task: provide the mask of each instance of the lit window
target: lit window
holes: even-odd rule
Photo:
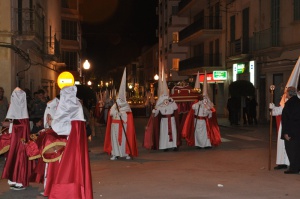
[[[174,58],[172,61],[172,69],[178,71],[179,69],[179,63],[180,59],[178,58]]]
[[[178,43],[179,41],[179,37],[178,32],[173,32],[173,43]]]

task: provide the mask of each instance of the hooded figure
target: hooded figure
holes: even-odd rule
[[[107,123],[108,113],[113,104],[113,99],[112,101],[111,95],[107,89],[106,88],[105,94],[106,98],[105,96],[104,109],[104,122]]]
[[[199,100],[194,103],[191,108],[183,126],[182,135],[186,140],[189,146],[195,146],[198,148],[210,148],[213,146],[218,146],[221,142],[220,132],[213,103],[210,101],[207,90],[207,86],[206,71],[205,74],[203,88],[203,94],[199,96]]]
[[[170,99],[166,81],[164,78],[164,72],[162,72],[162,77],[159,81],[159,97],[156,104],[155,109],[152,110],[152,115],[149,120],[146,128],[143,146],[148,149],[161,150],[167,151],[168,149],[172,149],[176,152],[181,144],[181,139],[180,135],[178,131],[179,127],[178,112],[178,107],[175,101],[171,97]]]
[[[273,168],[277,170],[280,169],[287,169],[290,164],[285,148],[284,140],[282,139],[281,138],[282,131],[281,118],[282,111],[287,100],[286,93],[288,87],[293,87],[297,88],[299,80],[300,70],[300,57],[299,57],[297,62],[294,67],[292,72],[287,83],[283,94],[280,102],[280,106],[276,106],[276,108],[274,103],[269,103],[269,107],[272,111],[272,116],[276,116],[277,132],[277,144],[276,163],[278,165]],[[299,99],[300,98],[299,94],[297,94]]]
[[[99,95],[99,99],[97,105],[96,103],[95,112],[94,114],[97,119],[98,122],[103,124],[104,122],[105,124],[104,117],[104,106],[105,104],[103,100],[103,95],[101,91],[100,91]]]
[[[126,67],[123,73],[121,84],[119,90],[118,96],[115,104],[111,108],[108,115],[109,115],[107,122],[106,134],[105,138],[104,147],[104,151],[111,155],[111,160],[115,160],[119,157],[124,157],[127,159],[131,159],[131,157],[136,157],[138,154],[137,147],[136,136],[133,118],[132,112],[129,105],[126,100]]]
[[[3,170],[1,178],[8,179],[8,183],[13,190],[23,190],[29,183],[29,178],[33,170],[34,162],[29,160],[26,153],[26,143],[29,139],[30,130],[28,113],[27,108],[26,93],[18,87],[12,92],[11,98],[11,102],[6,117],[8,119],[10,119],[10,124],[5,123],[4,127],[9,125],[9,133],[11,133],[11,137],[10,148],[8,152],[6,161]]]
[[[68,87],[64,87],[60,92],[60,100],[53,118],[51,125],[52,129],[59,135],[64,135],[68,136],[66,146],[60,160],[59,165],[50,190],[49,199],[54,198],[72,198],[89,199],[93,198],[92,184],[89,155],[88,151],[85,121],[81,103],[76,96],[77,90],[77,86],[70,86]]]

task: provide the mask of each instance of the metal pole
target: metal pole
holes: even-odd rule
[[[269,130],[270,128],[269,135],[269,158],[268,169],[270,172],[271,168],[271,158],[272,142],[272,125],[273,127],[272,118],[272,109],[270,109],[270,126]],[[270,87],[271,96],[270,97],[270,103],[273,103],[273,95],[275,87],[276,86],[272,85]]]

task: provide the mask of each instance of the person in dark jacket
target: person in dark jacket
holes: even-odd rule
[[[300,100],[297,96],[297,92],[295,87],[288,87],[286,91],[286,95],[288,99],[288,101],[286,102],[282,112],[282,132],[281,139],[283,139],[285,143],[286,152],[289,159],[290,163],[289,169],[284,172],[286,174],[298,174],[300,170],[300,132],[299,128],[300,118]]]

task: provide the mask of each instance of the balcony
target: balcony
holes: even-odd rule
[[[44,51],[44,57],[53,60],[58,61],[58,59],[60,56],[60,42],[56,37],[56,35],[53,36],[55,37],[49,37],[45,40]]]
[[[259,32],[255,32],[253,38],[253,50],[256,52],[261,53],[265,53],[275,51],[277,51],[281,49],[280,47],[279,38],[279,33],[275,31],[271,31],[273,30],[271,28]]]
[[[198,69],[204,67],[221,67],[221,54],[205,54],[202,56],[198,56],[183,60],[179,62],[179,71],[182,71],[194,69]]]
[[[13,21],[15,29],[14,33],[17,37],[15,38],[18,40],[24,40],[33,41],[39,45],[43,45],[44,37],[44,16],[32,9],[15,9],[14,16],[14,20]]]
[[[229,42],[229,49],[228,56],[229,54],[229,59],[233,60],[237,60],[245,58],[251,55],[248,54],[252,53],[253,47],[253,38],[249,38],[245,39],[246,38],[241,38],[234,41]]]
[[[196,7],[194,6],[193,6],[195,2],[195,0],[181,0],[178,5],[178,16],[184,16],[188,17],[190,13],[194,13],[190,10]]]
[[[222,33],[222,27],[221,23],[222,19],[220,16],[215,17],[213,16],[208,16],[210,17],[205,17],[199,20],[198,20],[191,24],[187,27],[179,32],[179,36],[180,42],[179,40],[179,45],[188,45],[193,44],[191,45],[196,45],[203,42],[208,39],[213,39],[211,38],[219,37]]]

